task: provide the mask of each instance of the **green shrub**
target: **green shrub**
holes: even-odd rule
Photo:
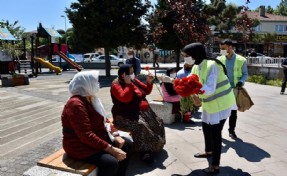
[[[263,75],[251,75],[253,76],[249,76],[247,80],[249,82],[253,82],[259,84],[266,84],[266,77]]]
[[[258,84],[268,85],[275,86],[279,86],[280,88],[281,84],[281,80],[277,79],[273,80],[267,80],[267,78],[263,75],[251,75],[253,76],[249,76],[247,80],[249,82],[257,83]]]
[[[280,87],[282,83],[282,80],[277,79],[275,80],[269,80],[265,83],[268,85]]]

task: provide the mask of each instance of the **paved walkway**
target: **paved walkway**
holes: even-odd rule
[[[40,75],[36,78],[31,78],[29,86],[21,86],[10,88],[0,88],[0,176],[20,176],[25,171],[36,164],[38,160],[61,148],[61,129],[60,116],[63,106],[68,98],[67,85],[70,80],[76,72],[74,71],[68,71],[61,75],[47,74]],[[229,138],[227,130],[228,123],[225,125],[223,133],[223,142],[220,176],[243,176],[247,175],[258,176],[279,176],[287,174],[287,144],[286,140],[287,128],[287,122],[285,109],[287,104],[287,95],[279,95],[280,88],[247,83],[246,87],[250,94],[255,104],[250,110],[243,113],[238,113],[238,121],[236,131],[239,139],[235,141]],[[128,170],[128,176],[140,175],[153,176],[169,176],[173,174],[188,176],[198,176],[205,175],[200,169],[207,167],[209,161],[206,159],[199,159],[192,157],[195,152],[203,151],[204,147],[203,138],[200,119],[196,119],[197,123],[194,125],[189,125],[178,123],[170,125],[166,125],[166,134],[167,142],[163,151],[157,154],[157,161],[155,165],[151,167],[146,165],[139,160],[137,155],[134,156]],[[112,105],[109,90],[110,83],[113,78],[106,78],[103,76],[100,78],[101,84],[101,89],[99,95],[108,113]],[[155,86],[152,94],[147,97],[150,100],[160,96]],[[112,75],[116,75],[117,70],[112,70]],[[105,75],[102,71],[101,75]]]

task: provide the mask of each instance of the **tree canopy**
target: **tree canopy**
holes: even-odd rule
[[[148,10],[151,6],[149,1],[135,0],[131,1],[123,0],[79,0],[79,2],[72,3],[70,7],[66,9],[67,16],[73,25],[74,31],[74,35],[77,36],[79,42],[85,47],[99,48],[101,47],[105,48],[106,62],[106,72],[107,76],[110,76],[110,61],[107,57],[110,49],[123,45],[137,45],[145,43],[146,25],[142,23],[143,17],[147,14]]]

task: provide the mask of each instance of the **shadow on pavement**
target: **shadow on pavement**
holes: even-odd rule
[[[215,175],[218,176],[250,176],[252,175],[246,172],[242,171],[242,169],[234,169],[230,167],[226,166],[228,167],[220,167],[220,173]],[[205,173],[200,169],[196,169],[198,170],[194,170],[189,174],[187,175],[173,174],[170,176],[201,176],[212,175],[214,174],[209,174]]]
[[[135,175],[140,174],[138,175],[145,174],[154,170],[155,169],[167,169],[165,168],[169,166],[163,166],[164,161],[168,158],[168,154],[166,150],[163,149],[161,152],[157,153],[154,154],[155,161],[156,162],[151,165],[148,165],[141,161],[140,158],[139,153],[135,153],[131,159],[129,166],[128,173],[129,176]]]
[[[225,144],[226,145],[222,147],[222,153],[227,152],[227,151],[229,148],[233,148],[235,150],[239,157],[242,157],[251,162],[260,162],[262,159],[271,157],[269,153],[260,148],[253,144],[245,142],[242,139],[238,138],[234,141],[229,141],[225,139],[222,140],[223,144]]]

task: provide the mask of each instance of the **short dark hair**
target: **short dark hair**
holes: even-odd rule
[[[226,45],[233,46],[233,43],[231,39],[223,39],[225,40],[221,41],[220,45]]]

